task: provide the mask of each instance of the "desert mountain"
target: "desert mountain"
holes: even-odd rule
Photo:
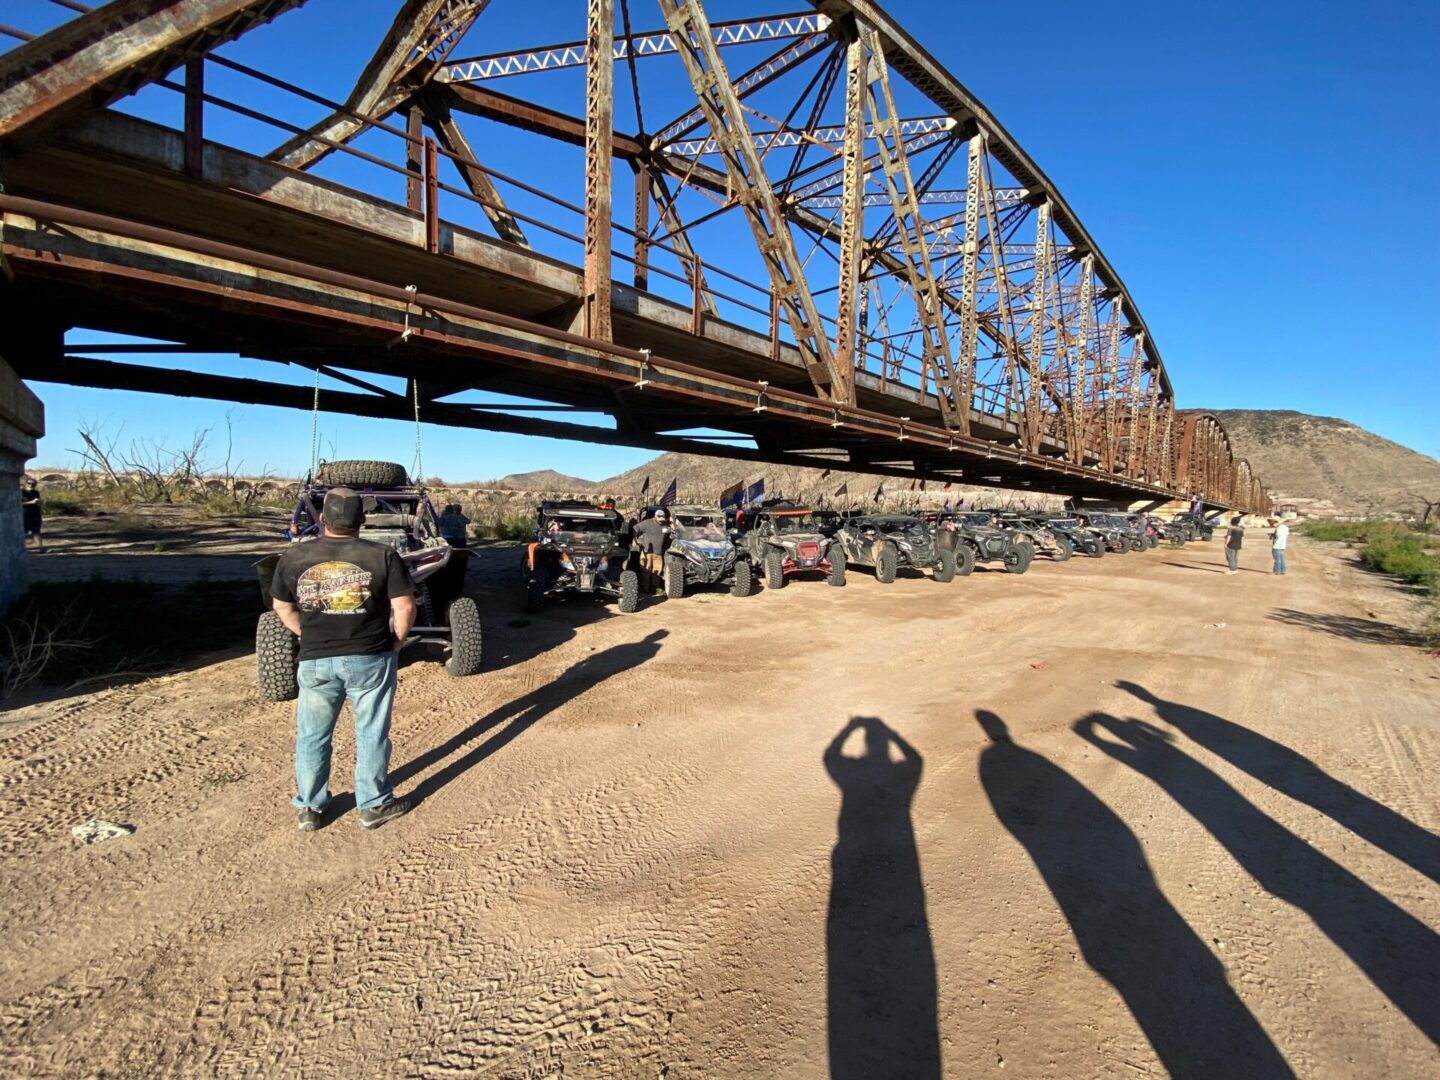
[[[1424,509],[1419,500],[1440,501],[1440,462],[1338,418],[1316,416],[1288,410],[1214,410],[1230,436],[1237,455],[1247,459],[1280,504],[1293,505],[1305,513],[1328,514],[1388,513]]]
[[[492,482],[490,486],[520,491],[580,493],[589,491],[596,486],[595,482],[566,475],[550,469],[544,469],[509,475]]]

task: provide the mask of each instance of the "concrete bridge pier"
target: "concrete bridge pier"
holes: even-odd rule
[[[36,440],[44,434],[44,410],[39,399],[17,376],[4,358],[0,355],[0,613],[4,612],[24,590],[28,581],[28,560],[23,533],[20,494],[20,482],[27,462],[36,454]]]

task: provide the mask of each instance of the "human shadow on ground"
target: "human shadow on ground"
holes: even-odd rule
[[[829,1064],[831,1076],[840,1080],[887,1077],[927,1080],[941,1077],[936,966],[926,911],[923,878],[909,809],[921,778],[922,758],[909,743],[877,717],[853,717],[822,755],[826,770],[843,793],[835,844],[826,932]],[[858,732],[863,732],[863,753],[857,757],[845,756],[844,745]]]
[[[1330,775],[1306,757],[1264,735],[1204,710],[1159,698],[1137,684],[1121,681],[1115,685],[1154,707],[1158,717],[1179,730],[1190,739],[1260,781],[1327,816],[1356,835],[1440,884],[1440,838],[1397,812]]]
[[[1351,640],[1376,644],[1417,646],[1423,643],[1420,635],[1410,630],[1377,620],[1335,614],[1323,615],[1284,608],[1274,609],[1268,617],[1274,621],[1330,634]]]
[[[1223,574],[1229,573],[1226,564],[1203,564],[1181,563],[1166,561],[1164,565],[1182,569]],[[1240,566],[1237,570],[1241,573],[1252,573],[1270,575],[1272,571],[1262,570]]]
[[[427,751],[391,772],[391,782],[397,786],[463,750],[461,756],[422,778],[409,795],[418,804],[512,741],[544,717],[613,675],[636,668],[656,655],[668,631],[659,628],[640,641],[619,644],[585,658],[572,666],[553,680],[491,711],[442,744]],[[476,745],[470,745],[493,730],[493,734]]]
[[[1262,888],[1304,912],[1430,1040],[1440,1042],[1440,995],[1435,992],[1435,972],[1440,969],[1440,936],[1369,885],[1259,810],[1217,774],[1175,746],[1172,735],[1143,721],[1093,713],[1077,722],[1074,730],[1100,750],[1153,780],[1215,837]]]
[[[1040,754],[1016,745],[1000,716],[981,709],[974,715],[991,741],[979,758],[979,778],[999,820],[1027,851],[1072,928],[1087,964],[1117,990],[1171,1077],[1209,1079],[1226,1075],[1260,1078],[1292,1077],[1293,1071],[1228,982],[1223,966],[1161,891],[1137,838],[1123,820],[1070,774]]]

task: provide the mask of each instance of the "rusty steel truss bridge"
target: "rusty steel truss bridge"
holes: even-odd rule
[[[782,15],[754,10],[758,0],[405,0],[343,102],[306,87],[305,48],[325,50],[316,19],[353,17],[356,6],[336,0],[48,0],[65,18],[40,30],[0,25],[0,356],[24,379],[310,409],[324,375],[324,409],[458,426],[1048,492],[1123,503],[1201,498],[1208,506],[1267,512],[1270,498],[1213,415],[1179,411],[1157,343],[1115,269],[1039,166],[973,95],[873,0],[814,0]],[[230,354],[275,377],[250,378],[204,370],[211,355]],[[158,344],[85,343],[85,333],[132,335]],[[536,47],[524,39],[566,32],[575,39]],[[164,368],[125,355],[167,353]]]

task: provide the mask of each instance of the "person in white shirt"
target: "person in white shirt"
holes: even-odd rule
[[[1274,528],[1270,536],[1275,575],[1284,575],[1286,571],[1286,551],[1289,530],[1288,526],[1283,520],[1272,518],[1268,523]]]

